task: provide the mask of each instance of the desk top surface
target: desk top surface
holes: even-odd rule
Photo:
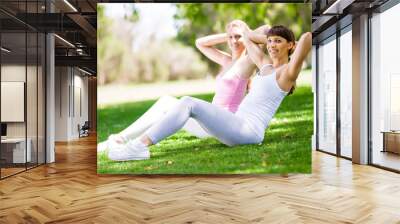
[[[394,134],[400,134],[400,131],[381,131],[381,133],[385,133]]]
[[[4,138],[6,139],[1,139],[1,143],[17,143],[24,142],[25,140],[25,138]],[[28,137],[28,141],[30,140]]]

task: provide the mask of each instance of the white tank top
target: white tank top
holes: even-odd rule
[[[279,106],[288,92],[282,90],[279,86],[276,79],[276,70],[272,74],[263,76],[259,75],[259,73],[253,78],[251,87],[248,94],[245,96],[236,113],[236,115],[244,119],[260,138],[263,139],[265,131]]]

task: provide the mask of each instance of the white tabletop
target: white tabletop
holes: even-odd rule
[[[5,139],[1,139],[1,143],[17,143],[24,142],[25,140],[25,138],[7,138]],[[29,142],[29,139],[28,140]]]

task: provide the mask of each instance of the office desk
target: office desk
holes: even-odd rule
[[[7,138],[5,139],[1,139],[2,160],[3,159],[7,160],[6,161],[6,162],[13,163],[20,163],[31,162],[31,145],[32,143],[30,138],[27,138],[27,143],[28,141],[26,152],[25,154],[25,138]],[[11,155],[9,154],[12,154],[12,161],[11,159]]]

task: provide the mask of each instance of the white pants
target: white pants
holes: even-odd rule
[[[179,101],[180,100],[171,96],[164,96],[157,100],[156,102],[150,109],[137,120],[124,130],[119,133],[123,138],[127,140],[129,139],[133,139],[140,136],[154,124],[163,118],[163,117],[170,109],[175,108]],[[182,129],[195,136],[200,138],[211,137],[199,124],[195,119],[189,118],[185,124]]]
[[[198,122],[198,124],[210,134],[226,145],[230,146],[242,144],[254,144],[262,142],[263,139],[261,138],[251,129],[246,120],[238,116],[231,112],[203,100],[185,96],[180,99],[178,104],[175,105],[174,108],[170,109],[165,116],[146,131],[146,134],[154,144],[175,133],[183,127],[190,118],[192,118]]]

